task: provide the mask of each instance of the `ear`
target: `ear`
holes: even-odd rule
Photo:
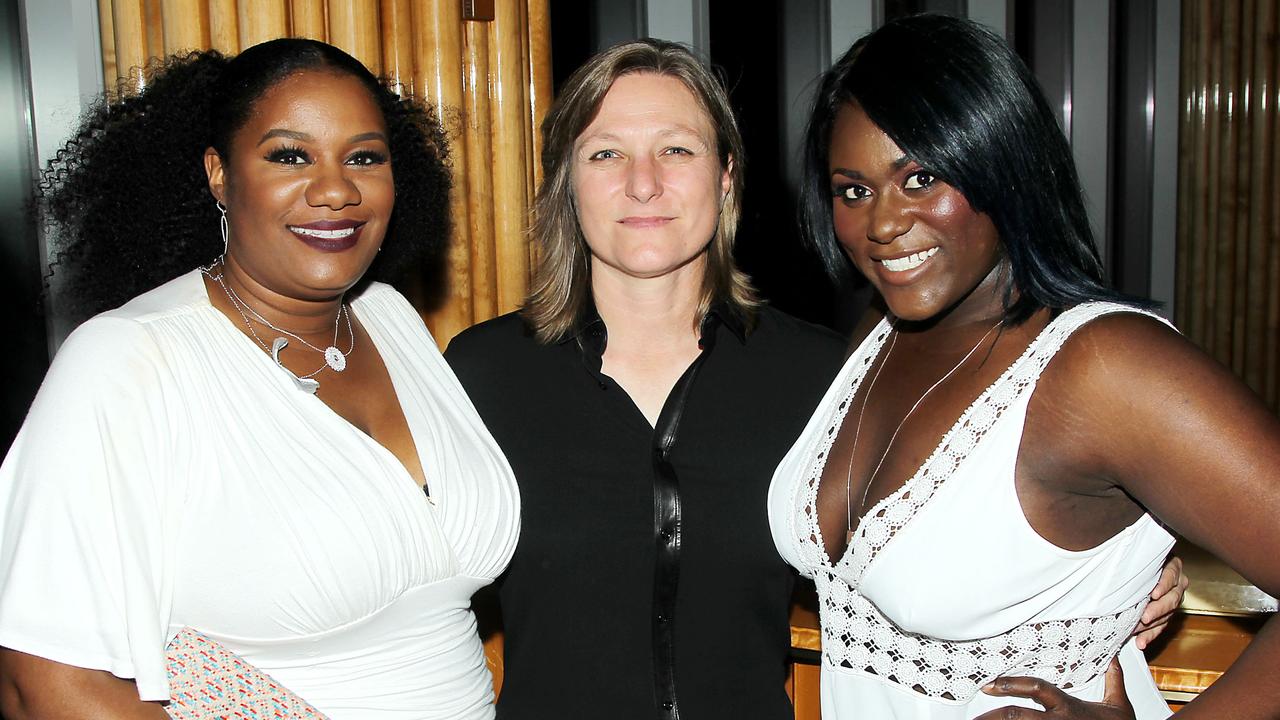
[[[219,202],[225,204],[225,167],[222,158],[213,147],[208,147],[205,152],[203,158],[210,191],[214,198]]]
[[[721,204],[723,205],[732,189],[732,174],[734,167],[734,158],[730,155],[722,172],[721,178],[722,200]]]

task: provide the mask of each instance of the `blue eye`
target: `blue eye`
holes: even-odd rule
[[[668,148],[663,151],[663,154],[672,155],[693,155],[694,153],[689,148],[675,146]]]
[[[930,187],[936,180],[936,176],[929,172],[924,170],[920,170],[909,175],[906,180],[904,187],[907,189],[922,189]]]
[[[601,150],[590,155],[588,159],[591,160],[598,160],[613,159],[621,156],[614,150]]]

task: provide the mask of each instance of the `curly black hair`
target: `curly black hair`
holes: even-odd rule
[[[230,59],[216,51],[198,51],[165,59],[148,67],[146,89],[113,102],[101,97],[85,114],[75,135],[48,164],[38,184],[35,207],[57,250],[51,273],[66,274],[65,291],[70,313],[79,320],[116,306],[191,269],[212,262],[221,252],[219,217],[203,166],[203,153],[211,146],[227,159],[231,137],[247,120],[255,102],[281,79],[305,70],[319,69],[353,76],[367,87],[381,109],[388,130],[396,199],[384,244],[364,278],[395,283],[425,262],[439,260],[450,233],[448,144],[433,107],[400,97],[355,59],[334,47],[314,40],[282,39],[259,44]]]

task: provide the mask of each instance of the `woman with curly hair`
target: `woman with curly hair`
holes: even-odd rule
[[[70,295],[83,314],[99,313],[73,333],[59,352],[0,473],[0,712],[7,718],[166,718],[213,701],[244,709],[242,685],[214,699],[182,678],[191,657],[252,665],[290,696],[291,712],[334,717],[484,718],[492,715],[492,687],[468,599],[506,567],[518,530],[518,498],[509,466],[442,359],[417,313],[384,283],[442,244],[448,233],[446,144],[428,109],[399,99],[352,57],[321,42],[291,39],[266,42],[229,59],[208,51],[169,61],[138,96],[95,108],[44,177],[41,203],[62,242],[58,271],[69,270]],[[236,665],[237,684],[254,671]]]

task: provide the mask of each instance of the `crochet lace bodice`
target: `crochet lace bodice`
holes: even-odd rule
[[[973,701],[982,685],[1000,675],[1033,675],[1070,691],[1097,680],[1135,627],[1170,539],[1148,515],[1096,548],[1077,553],[1058,548],[1034,533],[1017,502],[1013,473],[1028,401],[1044,368],[1075,329],[1103,314],[1131,310],[1125,306],[1097,303],[1074,308],[1058,316],[1010,367],[965,410],[914,475],[902,487],[868,509],[842,557],[828,558],[817,517],[817,490],[826,460],[853,398],[892,330],[891,320],[884,321],[849,360],[799,441],[778,469],[770,499],[771,521],[780,552],[803,573],[815,580],[821,604],[824,678],[856,675],[920,702],[964,706]],[[931,586],[930,577],[962,590],[949,594]],[[990,563],[1005,554],[1010,562]]]

